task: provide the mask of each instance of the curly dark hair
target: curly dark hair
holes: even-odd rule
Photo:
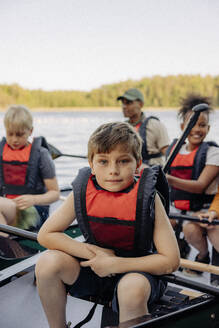
[[[212,103],[212,99],[209,97],[199,95],[201,94],[192,93],[190,94],[189,94],[184,98],[182,98],[181,102],[181,106],[178,112],[177,116],[184,121],[187,113],[191,111],[193,107],[202,103],[209,105],[209,108],[204,112],[208,114],[213,111],[213,108],[211,107]]]

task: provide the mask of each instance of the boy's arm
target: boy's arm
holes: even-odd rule
[[[50,179],[44,179],[44,182],[47,192],[43,194],[35,195],[34,196],[34,201],[35,205],[47,205],[52,203],[53,202],[58,200],[60,195],[57,179],[55,176],[54,178]]]
[[[47,190],[44,194],[30,195],[28,194],[22,195],[14,199],[18,208],[22,210],[35,205],[48,205],[58,200],[59,198],[60,192],[59,194],[59,189],[56,177],[49,179],[44,179],[44,183]]]
[[[64,202],[45,222],[38,233],[37,239],[40,244],[46,248],[59,250],[76,257],[87,259],[91,259],[94,255],[92,250],[100,248],[91,244],[89,249],[88,244],[77,241],[65,234],[64,232],[75,219],[74,198],[72,191]],[[109,253],[110,251],[105,250]]]
[[[81,266],[89,266],[100,276],[106,276],[110,274],[127,272],[134,271],[141,271],[150,273],[156,275],[168,274],[174,271],[178,268],[180,259],[178,245],[176,240],[175,235],[159,196],[157,194],[155,201],[155,218],[154,239],[154,243],[158,253],[142,257],[130,258],[126,258],[113,256],[105,256],[99,251],[96,252],[96,256],[92,259],[81,263]]]

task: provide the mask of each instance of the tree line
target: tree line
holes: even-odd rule
[[[152,77],[146,77],[139,80],[129,80],[112,84],[103,85],[99,88],[88,91],[65,90],[45,91],[41,89],[32,90],[23,88],[17,84],[0,84],[0,107],[4,108],[12,104],[23,104],[31,108],[47,108],[70,107],[115,107],[119,106],[116,98],[129,88],[138,88],[144,94],[145,100],[145,106],[152,107],[162,107],[166,108],[175,107],[179,107],[181,98],[185,97],[189,93],[194,92],[212,98],[214,107],[219,107],[219,75],[215,76],[208,75],[204,76],[198,75],[170,75],[165,77],[157,75]]]

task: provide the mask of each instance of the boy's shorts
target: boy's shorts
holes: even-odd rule
[[[84,268],[82,267],[78,278],[74,284],[70,286],[66,284],[66,290],[70,295],[81,298],[85,298],[88,296],[94,297],[100,300],[101,303],[105,303],[112,302],[112,308],[114,312],[119,312],[117,296],[117,287],[119,282],[122,277],[129,273],[119,274],[114,275],[116,276],[102,278],[97,275],[88,267]],[[150,305],[158,300],[163,294],[166,288],[167,283],[165,282],[159,277],[143,272],[133,271],[133,272],[141,274],[145,276],[149,280],[151,287],[151,293],[148,304],[150,310]]]

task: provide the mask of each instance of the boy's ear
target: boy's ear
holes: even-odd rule
[[[180,127],[183,132],[184,129],[184,122],[180,124]]]
[[[91,172],[94,176],[95,174],[92,161],[88,161],[89,163],[89,165],[91,169]]]

